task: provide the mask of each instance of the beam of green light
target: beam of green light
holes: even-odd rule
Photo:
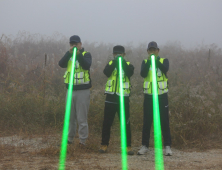
[[[71,73],[69,79],[68,93],[67,94],[66,108],[64,120],[63,134],[62,137],[61,148],[60,155],[59,170],[65,170],[66,154],[67,150],[68,134],[69,125],[70,115],[71,108],[72,96],[73,88],[74,76],[75,64],[77,48],[75,46],[73,49],[72,64]]]
[[[155,169],[160,170],[164,170],[163,155],[162,150],[162,146],[161,129],[160,119],[159,106],[158,94],[157,87],[156,69],[155,60],[155,56],[153,55],[151,55],[152,73],[152,85],[153,103],[153,113],[154,131],[154,138],[155,156]]]
[[[123,92],[123,80],[122,63],[122,57],[120,57],[118,58],[119,66],[119,80],[120,88],[119,86],[120,92],[120,118],[121,134],[121,147],[122,155],[121,153],[122,157],[122,168],[123,170],[127,170],[127,156],[126,133],[125,115],[125,108]]]

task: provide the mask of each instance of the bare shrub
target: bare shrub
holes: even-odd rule
[[[52,128],[58,131],[62,130],[65,106],[65,95],[66,89],[63,83],[63,76],[65,69],[61,69],[57,63],[68,49],[68,38],[56,32],[53,36],[45,36],[37,34],[32,34],[22,31],[15,38],[4,35],[1,36],[0,45],[0,127],[2,131],[7,131],[12,133],[21,130],[30,133],[41,133],[48,128]],[[209,45],[201,45],[193,49],[188,50],[182,48],[179,42],[170,42],[160,47],[160,56],[169,59],[170,63],[170,69],[168,74],[169,80],[170,125],[173,141],[173,146],[181,147],[202,146],[206,139],[211,140],[219,140],[221,135],[222,107],[222,70],[221,63],[222,51],[215,44]],[[107,79],[103,72],[104,67],[112,58],[112,49],[114,44],[97,43],[95,42],[90,43],[86,41],[83,45],[87,51],[91,52],[93,59],[91,70],[91,77],[93,86],[91,89],[91,99],[89,115],[89,123],[90,133],[98,137],[101,133],[103,117],[104,101],[105,101],[104,90]],[[143,88],[143,80],[140,75],[141,61],[147,57],[146,46],[145,42],[137,47],[133,47],[129,45],[125,46],[127,55],[126,59],[132,63],[135,68],[135,72],[131,79],[132,84],[130,101],[132,138],[137,144],[141,142],[141,137],[143,114]],[[119,120],[115,119],[113,127],[113,138],[119,137]]]

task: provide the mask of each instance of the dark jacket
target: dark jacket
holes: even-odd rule
[[[81,54],[84,52],[84,48],[83,47],[80,51],[80,54],[76,56],[76,61],[77,59],[80,65],[84,70],[88,70],[89,72],[90,83],[89,84],[75,85],[73,86],[73,90],[81,90],[88,89],[92,87],[91,83],[90,72],[90,67],[92,63],[92,58],[90,53],[88,52],[84,54],[84,56]],[[72,54],[67,51],[65,55],[63,57],[59,62],[59,66],[62,68],[67,68],[68,62],[72,56]],[[67,90],[68,88],[68,84],[66,84]]]
[[[118,71],[118,66],[117,61],[113,60],[111,61],[113,61],[111,65],[109,65],[109,62],[105,67],[103,73],[109,78],[116,67]],[[131,64],[128,65],[124,59],[122,65],[122,66],[125,73],[125,74],[129,79],[130,81],[130,77],[133,75],[134,71],[134,66]],[[119,99],[121,97],[116,94],[106,94],[106,102],[112,103],[119,104]],[[125,102],[129,102],[129,96],[124,96],[124,100]],[[118,79],[118,76],[117,77]]]

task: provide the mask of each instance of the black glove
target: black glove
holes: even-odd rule
[[[155,61],[156,65],[156,68],[158,68],[159,64],[160,60],[159,62],[160,58],[159,56],[158,56]]]
[[[125,69],[127,66],[128,65],[125,59],[123,57],[122,63],[122,67]]]
[[[147,60],[146,64],[145,64],[147,67],[151,65],[151,60]]]
[[[112,61],[112,65],[115,66],[117,65],[117,62],[114,58]]]

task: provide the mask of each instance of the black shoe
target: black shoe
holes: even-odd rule
[[[67,144],[69,145],[73,143],[73,142],[68,141]],[[61,143],[56,146],[61,147]]]
[[[73,142],[68,141],[68,144],[72,144]]]

